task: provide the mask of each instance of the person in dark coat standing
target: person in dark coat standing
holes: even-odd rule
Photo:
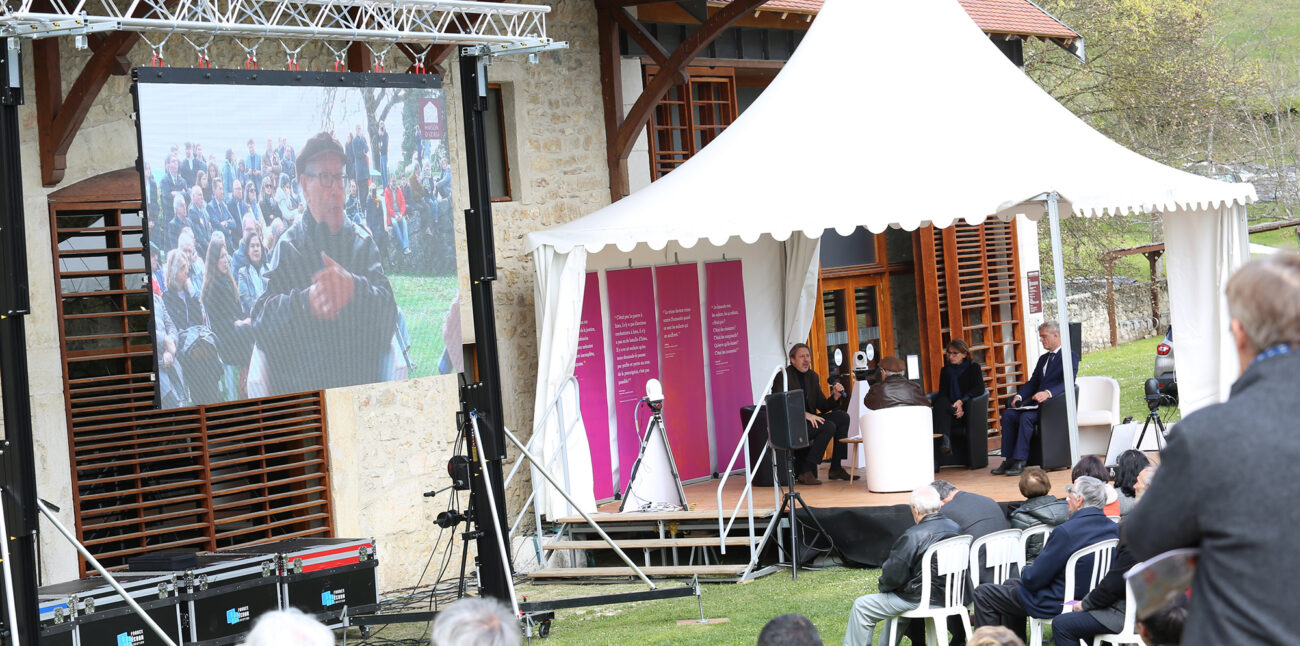
[[[1123,530],[1133,556],[1140,561],[1174,548],[1199,547],[1201,551],[1192,586],[1191,604],[1182,638],[1184,644],[1290,644],[1295,633],[1294,582],[1300,578],[1300,561],[1294,557],[1296,536],[1300,534],[1300,480],[1287,476],[1300,461],[1300,444],[1296,432],[1296,376],[1300,374],[1300,256],[1286,251],[1242,266],[1227,283],[1226,292],[1231,331],[1241,371],[1226,401],[1193,412],[1180,420],[1161,456],[1161,464],[1143,498],[1126,517]]]
[[[370,165],[368,155],[369,151],[368,142],[363,133],[363,124],[356,124],[355,133],[351,140],[353,171],[353,175],[358,184],[358,192],[368,192],[370,181]]]
[[[970,347],[963,339],[952,339],[945,348],[946,361],[940,372],[937,392],[933,401],[934,433],[941,435],[939,451],[945,454],[951,454],[951,428],[967,426],[966,408],[971,400],[977,398],[985,392],[985,386],[981,366],[972,360]]]
[[[991,471],[995,475],[1020,475],[1028,458],[1030,441],[1039,417],[1038,409],[1020,411],[1019,406],[1031,404],[1038,405],[1053,397],[1060,396],[1064,391],[1064,374],[1060,349],[1061,344],[1059,324],[1054,321],[1046,321],[1038,327],[1040,341],[1045,351],[1039,358],[1030,380],[1022,386],[1012,400],[1012,406],[1004,411],[1001,418],[1003,463]],[[1072,374],[1077,374],[1079,356],[1072,355]]]

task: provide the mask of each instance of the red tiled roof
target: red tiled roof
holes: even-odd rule
[[[964,9],[980,27],[984,32],[992,34],[1008,34],[1070,40],[1078,39],[1080,35],[1051,16],[1028,0],[958,0]]]
[[[1004,34],[1058,39],[1070,41],[1080,38],[1078,34],[1028,0],[957,0],[982,30],[989,34]],[[824,0],[768,0],[759,10],[764,11],[815,14],[819,12]],[[729,4],[730,0],[708,0],[710,6],[722,6]]]

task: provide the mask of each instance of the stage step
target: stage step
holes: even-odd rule
[[[614,540],[621,549],[719,547],[720,543],[717,537],[693,537],[691,538],[665,539],[636,539]],[[608,543],[602,540],[558,540],[542,546],[544,550],[574,550],[611,549]],[[730,537],[726,539],[726,546],[748,546],[750,538],[746,537]],[[755,541],[759,540],[762,536],[756,536]]]
[[[610,512],[593,513],[591,516],[598,524],[617,523],[691,521],[712,519],[717,521],[718,515],[717,510],[693,510],[689,511],[659,512],[630,512],[626,513]],[[585,524],[584,517],[575,515],[558,518],[555,522],[574,525]],[[773,516],[777,511],[773,508],[755,508],[753,516],[757,519]],[[737,518],[736,527],[748,516],[746,510],[742,509]],[[731,510],[726,510],[729,518]]]
[[[695,575],[708,576],[739,576],[747,569],[747,564],[723,565],[646,566],[640,569],[650,578],[690,577]],[[627,567],[587,567],[583,568],[548,568],[527,572],[528,576],[534,579],[578,579],[621,577],[636,577],[635,571]]]

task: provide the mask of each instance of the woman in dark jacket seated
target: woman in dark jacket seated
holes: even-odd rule
[[[1013,528],[1023,530],[1031,526],[1043,524],[1053,528],[1068,520],[1069,514],[1067,501],[1050,495],[1051,484],[1048,474],[1039,466],[1026,467],[1020,476],[1019,485],[1020,492],[1028,499],[1011,513],[1009,519]],[[1034,536],[1026,546],[1027,562],[1038,555],[1043,546],[1043,539]]]
[[[946,347],[946,362],[941,371],[938,382],[938,390],[933,402],[934,433],[942,435],[939,450],[945,454],[951,454],[951,429],[955,426],[966,427],[965,408],[970,400],[978,397],[984,393],[985,387],[980,365],[971,359],[971,351],[966,342],[960,339],[952,339]]]

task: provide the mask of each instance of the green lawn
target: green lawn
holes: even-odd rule
[[[1154,362],[1156,355],[1156,347],[1164,337],[1160,335],[1119,345],[1115,347],[1086,353],[1080,359],[1079,376],[1108,376],[1116,379],[1120,386],[1121,419],[1130,416],[1137,420],[1142,420],[1148,415],[1148,408],[1143,397],[1145,381],[1154,375]],[[1166,422],[1175,421],[1181,417],[1177,407],[1161,408],[1162,419]]]
[[[444,351],[443,331],[447,310],[458,289],[457,276],[436,276],[391,274],[389,279],[394,291],[396,302],[404,316],[411,345],[411,359],[417,364],[410,377],[419,377],[439,374],[436,366]]]

